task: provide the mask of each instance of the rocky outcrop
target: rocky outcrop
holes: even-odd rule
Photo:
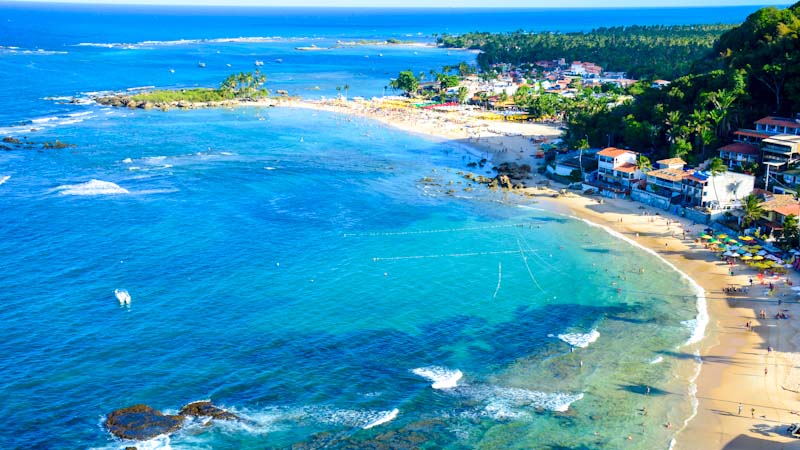
[[[178,430],[181,426],[184,420],[183,416],[166,415],[146,405],[142,404],[116,410],[109,414],[105,423],[106,428],[115,436],[123,439],[136,440],[146,440],[164,434],[169,434]]]
[[[209,417],[216,420],[240,420],[238,416],[223,409],[215,406],[209,401],[196,401],[198,402],[193,402],[186,405],[180,410],[179,414],[180,416]]]
[[[206,417],[216,420],[241,420],[238,416],[214,405],[209,401],[196,401],[182,407],[178,415],[166,415],[147,405],[142,404],[116,410],[109,414],[105,423],[106,428],[115,436],[123,439],[134,440],[146,440],[160,435],[173,433],[181,427],[187,417]]]

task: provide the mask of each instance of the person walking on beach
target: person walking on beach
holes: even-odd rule
[[[751,408],[751,417],[754,418],[755,410],[755,408]]]
[[[741,415],[743,408],[743,406],[740,402],[738,405],[738,415]]]

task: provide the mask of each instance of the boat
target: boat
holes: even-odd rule
[[[278,58],[274,60],[276,61],[274,62],[279,63],[283,63],[283,59],[279,58]]]
[[[264,64],[264,62],[259,60],[256,60],[254,63],[255,66],[263,66]]]
[[[204,68],[206,67],[206,63],[202,62],[199,62],[198,65],[199,68]]]

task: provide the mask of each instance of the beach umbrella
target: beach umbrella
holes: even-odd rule
[[[719,241],[713,238],[708,241],[711,244],[715,244],[719,243]]]
[[[734,239],[729,239],[728,242],[730,244],[738,244],[738,241]]]
[[[764,256],[768,253],[764,250],[759,250],[757,253],[757,255],[762,256]]]
[[[703,234],[701,237],[702,239],[707,240],[712,239],[713,237],[707,234]]]
[[[764,257],[760,255],[757,255],[752,259],[757,261],[759,260],[763,260],[764,258]]]
[[[721,239],[725,239],[729,237],[728,236],[727,234],[721,234],[717,235],[717,238]]]
[[[751,260],[754,258],[748,254],[746,254],[742,256],[742,260]]]
[[[723,254],[723,255],[727,257],[733,257],[735,254],[729,251],[728,251]]]
[[[752,241],[755,239],[749,236],[739,236],[739,240],[747,242]]]

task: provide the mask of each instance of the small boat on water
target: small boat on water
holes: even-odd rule
[[[279,63],[283,63],[283,59],[279,58],[278,58],[274,60],[276,61],[274,62]]]
[[[199,68],[204,68],[206,67],[206,63],[202,62],[199,62],[198,65]]]
[[[254,63],[254,65],[259,67],[264,65],[264,62],[260,60],[256,60]]]

